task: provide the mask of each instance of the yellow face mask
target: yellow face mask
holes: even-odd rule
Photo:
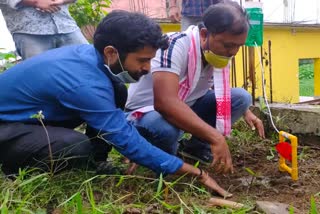
[[[205,50],[203,51],[205,59],[208,63],[214,67],[219,68],[223,68],[227,66],[229,62],[233,57],[227,57],[218,55],[209,50]]]

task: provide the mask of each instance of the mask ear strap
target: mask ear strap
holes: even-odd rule
[[[124,70],[122,63],[120,59],[119,53],[117,51],[117,55],[118,57],[119,63],[122,69],[123,72]]]
[[[210,34],[207,30],[206,40],[207,39],[206,45],[206,49],[209,50],[210,50],[209,47],[209,38]]]

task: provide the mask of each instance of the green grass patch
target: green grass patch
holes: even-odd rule
[[[314,96],[314,80],[312,79],[302,79],[304,80],[300,80],[300,84],[299,93],[300,96]]]
[[[33,213],[37,214],[52,213],[75,213],[79,214],[122,213],[224,213],[230,212],[235,213],[245,213],[246,210],[250,210],[253,208],[250,204],[244,209],[232,211],[231,209],[209,207],[204,204],[210,197],[210,193],[205,190],[195,178],[188,178],[184,176],[164,176],[157,177],[153,172],[141,166],[135,175],[96,175],[93,171],[78,170],[64,171],[51,177],[50,173],[42,173],[39,171],[30,171],[22,170],[18,176],[12,180],[0,173],[0,186],[2,193],[0,196],[0,210],[1,214],[14,213]]]
[[[300,84],[299,91],[299,95],[302,96],[314,96],[314,65],[312,64],[304,64],[299,66],[299,86]]]

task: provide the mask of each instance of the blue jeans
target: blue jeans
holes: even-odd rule
[[[142,118],[132,121],[132,122],[138,130],[140,134],[144,137],[151,143],[161,149],[171,154],[177,154],[178,142],[179,138],[183,135],[183,131],[172,125],[167,121],[156,111],[152,111],[145,114]],[[198,116],[213,127],[215,127],[216,119],[216,102],[214,90],[209,90],[203,97],[199,98],[191,108]],[[233,123],[239,119],[247,110],[252,103],[252,99],[250,94],[245,90],[241,88],[231,88],[231,119]],[[210,148],[208,143],[203,146]]]
[[[26,59],[50,49],[61,47],[66,45],[81,44],[88,44],[88,42],[83,35],[80,30],[70,33],[66,34],[44,35],[38,35],[19,33],[13,33],[13,39],[15,43],[18,54],[23,58],[21,59]]]

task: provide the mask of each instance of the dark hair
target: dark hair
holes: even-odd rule
[[[168,39],[162,35],[162,32],[160,27],[156,22],[151,19],[140,13],[131,12],[120,10],[114,10],[107,15],[99,24],[95,32],[93,40],[94,46],[102,55],[105,47],[110,45],[114,47],[118,50],[120,58],[124,59],[128,53],[135,52],[145,47],[146,46],[150,46],[156,49],[161,48],[167,48],[168,44]]]
[[[238,35],[248,31],[250,26],[248,16],[244,8],[243,8],[236,2],[234,2],[229,0],[225,0],[221,2],[210,6],[209,6],[204,13],[202,18],[204,26],[207,28],[210,33],[219,34],[219,33],[228,32],[234,35]]]

